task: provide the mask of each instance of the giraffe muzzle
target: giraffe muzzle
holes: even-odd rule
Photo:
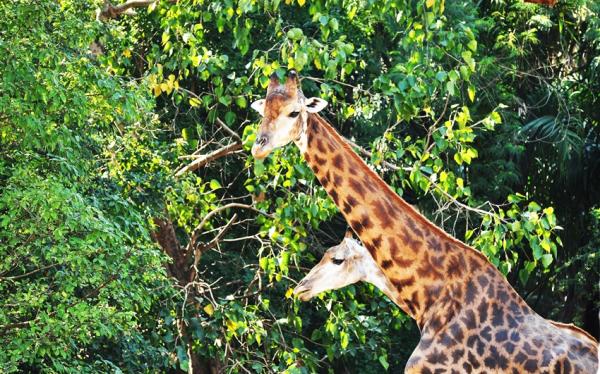
[[[303,301],[307,301],[311,299],[312,297],[310,293],[311,288],[310,287],[310,286],[306,280],[307,279],[302,279],[295,288],[293,292],[293,294]]]
[[[256,140],[252,148],[251,153],[255,159],[261,160],[267,157],[271,152],[273,148],[270,144],[268,137],[264,135],[259,135]]]

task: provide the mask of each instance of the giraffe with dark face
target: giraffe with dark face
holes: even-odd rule
[[[366,248],[378,267],[393,286],[398,298],[405,306],[407,313],[416,320],[421,332],[421,339],[406,366],[406,373],[451,372],[455,373],[488,372],[514,373],[555,372],[570,372],[595,373],[597,369],[597,343],[579,329],[566,327],[558,328],[532,311],[500,273],[477,251],[449,235],[420,214],[392,190],[348,145],[334,129],[317,113],[328,104],[321,98],[304,98],[297,74],[291,71],[283,85],[272,75],[266,98],[251,104],[263,117],[252,152],[254,158],[266,158],[273,149],[294,142],[322,185]]]

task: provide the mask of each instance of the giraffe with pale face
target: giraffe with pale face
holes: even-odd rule
[[[496,268],[479,252],[449,235],[420,214],[392,190],[349,146],[334,129],[317,113],[328,104],[322,98],[305,98],[300,88],[297,74],[291,71],[284,85],[273,75],[265,98],[251,104],[263,117],[252,152],[255,158],[266,158],[273,149],[294,142],[323,187],[338,207],[396,293],[396,297],[420,328],[422,338],[405,367],[407,373],[453,372],[457,373],[484,372],[520,373],[549,372],[596,372],[597,345],[585,338],[577,339],[580,333],[556,334],[556,327],[532,311]]]
[[[293,293],[302,301],[307,301],[321,293],[331,290],[339,289],[351,284],[361,281],[371,283],[383,293],[406,313],[410,313],[407,306],[399,296],[398,291],[377,265],[368,251],[360,242],[352,238],[351,233],[347,233],[345,238],[341,243],[326,250],[322,258],[296,286]],[[539,320],[537,324],[544,324],[548,331],[546,338],[551,341],[566,341],[581,342],[581,344],[589,346],[591,352],[597,351],[597,343],[592,336],[583,330],[571,324],[565,324],[548,320],[543,321]],[[595,367],[590,359],[590,370],[582,372],[594,372]]]

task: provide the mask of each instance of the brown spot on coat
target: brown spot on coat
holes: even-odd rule
[[[438,238],[436,237],[431,237],[427,239],[427,245],[433,250],[437,252],[441,252],[442,250],[442,246]]]
[[[414,238],[405,228],[403,228],[400,235],[402,239],[406,244],[406,246],[410,248],[413,252],[418,252],[423,243],[418,239]]]
[[[336,205],[339,205],[339,196],[336,190],[332,189],[328,191],[333,200]]]
[[[344,166],[344,162],[343,157],[341,154],[337,154],[333,157],[332,162],[334,167],[339,170],[343,170]]]
[[[400,256],[394,256],[393,259],[396,264],[400,267],[402,268],[406,268],[410,267],[413,263],[414,262],[412,259],[404,258]]]
[[[318,150],[321,154],[323,154],[327,153],[327,152],[324,146],[323,141],[319,138],[317,139],[316,140],[316,146]]]
[[[321,166],[325,165],[327,161],[326,159],[321,157],[317,154],[314,155],[314,156],[316,164]]]
[[[391,279],[392,284],[399,290],[412,286],[415,282],[415,280],[414,275],[410,277],[405,279]]]
[[[365,197],[366,192],[363,186],[360,181],[354,180],[356,179],[351,179],[349,182],[349,184],[352,190],[358,194],[363,198]]]
[[[361,216],[360,223],[365,229],[368,229],[373,228],[373,224],[368,215],[366,214],[364,214]]]
[[[339,187],[341,187],[343,183],[343,177],[337,174],[334,174],[333,178],[333,182],[334,186]]]
[[[464,264],[464,260],[460,257],[456,256],[450,256],[450,257],[447,263],[446,274],[451,278],[459,277],[462,273],[463,274],[465,270],[461,263],[461,259],[463,264]]]
[[[368,243],[364,245],[365,246],[371,255],[374,260],[377,261],[377,249],[372,244]]]
[[[407,225],[413,234],[414,234],[418,237],[423,237],[424,235],[422,230],[416,225],[414,220],[412,218],[408,217],[407,216],[406,223]]]
[[[348,222],[350,223],[350,225],[357,234],[358,235],[360,236],[364,229],[360,221],[358,220],[352,220]]]
[[[375,210],[375,214],[382,227],[382,228],[387,229],[385,228],[390,228],[393,226],[393,222],[387,212],[385,205],[385,203],[380,200],[376,200],[373,204],[373,206]]]
[[[350,196],[349,195],[346,199],[346,201],[353,209],[358,203],[358,202],[354,197]]]

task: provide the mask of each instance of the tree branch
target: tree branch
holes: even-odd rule
[[[237,208],[251,210],[270,217],[272,216],[257,209],[250,205],[237,203],[229,203],[213,210],[207,214],[196,228],[193,230],[190,241],[187,246],[186,251],[188,254],[191,253],[194,247],[194,244],[197,240],[197,238],[205,224],[215,215],[224,210],[232,208]]]
[[[106,0],[102,9],[98,8],[96,12],[96,18],[98,21],[102,21],[119,17],[121,14],[132,15],[136,13],[132,10],[135,8],[142,8],[147,7],[153,4],[159,0],[129,0],[122,4],[116,5],[112,5],[109,0]]]
[[[60,264],[52,264],[47,266],[31,271],[27,273],[13,276],[5,277],[0,277],[0,281],[13,280],[15,280],[27,277],[36,273],[42,271],[52,268]]]
[[[435,188],[448,201],[452,203],[458,207],[465,210],[474,212],[482,216],[484,215],[495,216],[492,212],[487,211],[467,205],[459,201],[450,194],[444,190],[437,184],[432,182],[432,184]],[[354,147],[358,149],[359,153],[369,157],[371,157],[373,153],[361,147],[352,141],[344,137],[342,137],[347,143]],[[383,161],[382,164],[392,170],[397,171],[402,170],[406,171],[410,171],[413,169],[409,167],[401,167],[386,161]],[[503,219],[500,219],[504,222],[507,222]]]
[[[232,136],[236,141],[237,142],[242,143],[242,140],[240,136],[234,131],[225,124],[221,119],[217,117],[216,120],[217,123],[226,131],[230,134],[232,135]]]
[[[237,214],[234,214],[227,224],[221,228],[218,234],[208,243],[200,245],[197,249],[195,244],[191,242],[189,245],[191,249],[194,248],[194,260],[189,279],[190,282],[193,281],[196,275],[196,270],[202,255],[205,252],[217,245],[224,235],[230,228],[237,218]],[[191,256],[192,251],[190,250],[185,256]]]
[[[236,142],[223,147],[205,155],[199,155],[198,158],[187,165],[179,169],[175,174],[176,178],[180,176],[187,172],[196,170],[204,166],[208,163],[215,160],[236,152],[242,149],[242,145],[241,142]]]
[[[228,222],[219,232],[210,242],[202,245],[197,248],[198,253],[201,254],[214,247],[222,238],[226,232],[236,220],[237,218],[237,214],[234,214],[233,216]],[[196,265],[196,260],[195,263]]]
[[[372,157],[372,152],[371,152],[364,148],[360,146],[346,137],[342,136],[343,139],[350,145],[358,150],[360,154],[361,154],[368,157]],[[397,171],[403,170],[406,171],[411,171],[412,169],[413,168],[405,167],[400,167],[396,165],[386,161],[382,161],[382,164],[392,170]]]

